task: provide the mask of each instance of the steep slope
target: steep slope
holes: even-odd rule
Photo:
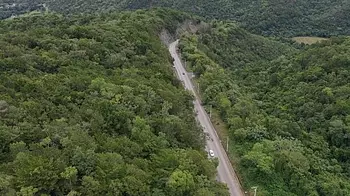
[[[186,15],[168,10],[155,10],[147,12],[142,11],[96,16],[75,16],[68,18],[53,14],[25,17],[0,22],[0,174],[0,195],[180,195],[228,195],[226,187],[215,180],[216,172],[216,163],[207,159],[207,155],[204,151],[204,141],[194,119],[191,95],[182,88],[171,68],[171,58],[167,50],[158,37],[161,29],[168,27],[170,31],[179,23],[186,19]]]
[[[206,68],[201,70],[198,80],[200,84],[201,92],[205,104],[211,105],[218,110],[229,127],[229,134],[232,145],[230,151],[235,153],[241,159],[235,159],[239,166],[241,176],[246,187],[259,186],[259,194],[267,195],[350,195],[349,155],[350,113],[350,58],[350,38],[335,38],[319,44],[313,45],[299,51],[265,39],[243,33],[234,26],[223,23],[208,31],[196,36],[187,36],[183,38],[182,45],[183,57],[188,61],[190,66],[195,67],[204,62]],[[224,67],[220,69],[209,69],[218,66]]]
[[[200,75],[206,68],[215,67],[219,67],[214,65],[216,63],[225,68],[237,69],[241,69],[247,64],[259,61],[263,61],[272,60],[280,56],[295,52],[297,50],[289,44],[270,39],[249,33],[234,23],[228,22],[214,21],[210,23],[211,27],[197,36],[184,36],[184,38],[180,44],[184,57],[192,67],[194,71]],[[201,56],[192,55],[197,53]],[[207,59],[202,61],[198,59]]]

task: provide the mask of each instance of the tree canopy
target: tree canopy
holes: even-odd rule
[[[252,35],[230,23],[220,22],[213,22],[210,29],[197,35],[186,35],[182,37],[180,45],[182,56],[191,70],[201,70],[196,72],[204,105],[211,105],[219,111],[229,128],[229,133],[232,149],[240,159],[236,161],[245,187],[258,186],[261,195],[350,195],[349,155],[350,113],[350,63],[350,38],[335,38],[310,46],[301,46],[286,42],[282,43],[270,39]]]
[[[47,14],[0,21],[0,189],[0,195],[135,195],[199,195],[208,193],[212,195],[228,195],[227,188],[215,180],[216,172],[215,163],[207,159],[207,155],[204,151],[204,140],[193,114],[192,96],[184,90],[172,71],[170,55],[158,36],[161,30],[166,28],[170,31],[189,16],[168,10],[152,10],[109,14],[66,17],[54,14]]]
[[[188,12],[205,17],[209,19],[228,20],[233,20],[238,22],[244,27],[256,33],[264,35],[286,36],[290,37],[295,36],[309,35],[317,36],[350,35],[350,23],[348,19],[350,16],[350,2],[347,0],[280,0],[198,0],[190,2],[186,0],[108,0],[101,1],[84,0],[5,0],[0,6],[0,18],[9,18],[12,14],[16,15],[35,10],[48,10],[66,14],[79,13],[107,12],[118,10],[130,10],[154,7],[166,7]]]

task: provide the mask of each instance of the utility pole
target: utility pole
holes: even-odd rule
[[[229,137],[227,135],[227,140],[226,149],[227,153],[229,150],[228,149]]]
[[[254,196],[256,196],[257,190],[258,187],[251,187],[251,189],[254,189]]]
[[[209,115],[211,119],[211,117],[212,111],[211,113],[212,109],[212,105],[210,105],[210,108]]]

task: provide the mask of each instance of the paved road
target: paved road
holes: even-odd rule
[[[191,81],[190,76],[186,72],[176,51],[177,45],[179,40],[171,43],[169,47],[169,51],[174,59],[174,64],[178,77],[184,84],[185,88],[193,92],[195,96],[194,106],[196,111],[198,111],[197,119],[203,127],[205,132],[208,132],[212,140],[207,140],[207,149],[213,150],[215,155],[214,156],[218,158],[219,162],[218,171],[218,180],[224,183],[226,183],[229,189],[230,195],[235,196],[239,196],[243,195],[240,184],[233,169],[225,151],[221,144],[217,134],[206,112],[202,106],[201,106],[199,98],[196,94]]]

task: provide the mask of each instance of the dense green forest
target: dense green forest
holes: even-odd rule
[[[179,81],[175,77],[171,67],[171,58],[166,48],[161,42],[158,35],[163,27],[173,32],[178,24],[188,17],[184,14],[168,10],[153,10],[107,14],[96,16],[75,16],[69,18],[53,14],[17,18],[0,22],[0,170],[0,195],[21,195],[25,196],[42,195],[119,195],[128,196],[152,195],[157,196],[174,195],[220,196],[228,194],[226,186],[215,181],[217,160],[208,160],[204,147],[204,140],[194,118],[192,100],[192,95],[183,89]]]
[[[0,7],[0,18],[7,18],[13,14],[17,15],[35,9],[43,10],[43,3],[47,6],[49,10],[66,14],[76,13],[107,12],[113,10],[119,10],[155,7],[166,7],[180,10],[192,13],[212,19],[227,20],[233,20],[237,21],[244,27],[256,33],[266,35],[289,36],[311,35],[315,36],[350,35],[350,1],[346,0],[267,0],[198,0],[190,2],[186,0],[102,0],[104,1],[86,0],[5,0]],[[17,5],[9,7],[4,5],[13,5],[14,2]]]
[[[213,106],[227,124],[230,141],[230,150],[245,189],[258,185],[259,195],[292,196],[300,195],[323,196],[350,196],[350,37],[336,37],[310,46],[300,45],[282,37],[309,35],[325,37],[350,34],[350,1],[346,0],[199,0],[193,1],[175,0],[3,0],[0,4],[0,19],[4,19],[34,11],[48,11],[57,12],[8,19],[0,21],[0,195],[154,195],[196,195],[201,196],[228,195],[226,187],[215,180],[217,163],[215,159],[209,161],[204,150],[204,137],[194,118],[191,94],[185,91],[174,75],[171,65],[171,58],[158,36],[163,29],[174,33],[179,24],[191,18],[188,14],[166,9],[127,11],[140,8],[159,7],[173,8],[210,19],[209,26],[194,34],[182,34],[179,47],[189,69],[195,73],[204,106]],[[275,38],[261,37],[274,34]]]
[[[212,105],[220,114],[227,124],[231,143],[230,151],[234,157],[241,157],[234,160],[238,165],[238,169],[245,187],[259,186],[259,195],[292,195],[339,196],[350,195],[350,62],[350,38],[334,38],[318,44],[304,47],[279,42],[250,34],[231,23],[223,22],[213,22],[210,29],[204,33],[196,35],[187,35],[182,37],[180,44],[182,55],[190,69],[197,73],[197,77],[203,102],[207,106]]]
[[[350,18],[350,1],[346,0],[257,0],[199,0],[190,2],[185,0],[153,0],[151,5],[169,7],[197,14],[211,19],[226,20],[234,20],[238,22],[245,28],[259,34],[266,35],[289,36],[303,35],[326,36],[342,34],[350,35],[350,21],[347,19]]]

